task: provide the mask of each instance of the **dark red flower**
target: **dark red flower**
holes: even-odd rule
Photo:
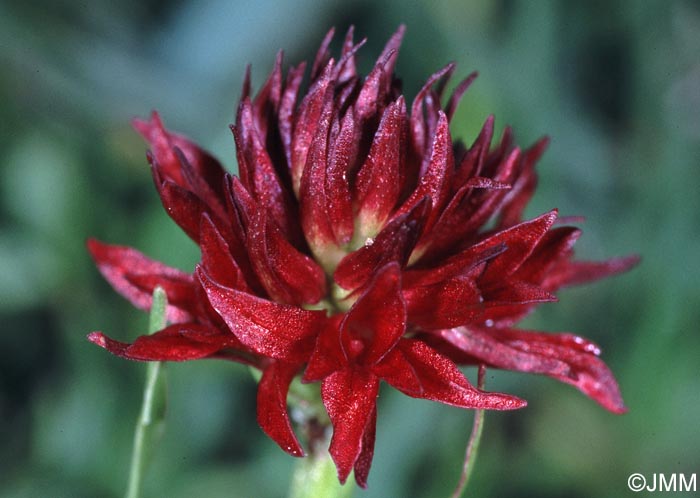
[[[104,277],[136,306],[147,309],[154,286],[161,285],[168,292],[170,327],[126,345],[94,332],[88,338],[118,356],[139,360],[185,360],[219,356],[262,369],[258,393],[258,420],[264,431],[291,455],[304,454],[287,414],[287,395],[291,381],[300,374],[305,383],[320,382],[320,395],[334,429],[329,450],[343,483],[354,468],[357,484],[365,487],[373,453],[379,384],[383,381],[411,397],[424,398],[459,407],[502,410],[523,407],[526,402],[514,396],[477,390],[461,373],[457,364],[475,364],[547,375],[571,384],[614,413],[626,411],[615,379],[599,357],[600,348],[579,336],[519,330],[514,325],[540,303],[555,301],[558,288],[594,280],[630,269],[638,259],[631,257],[595,263],[573,261],[573,246],[581,231],[558,225],[557,210],[523,222],[523,212],[536,187],[535,163],[545,149],[546,139],[523,151],[514,145],[510,128],[494,146],[491,116],[472,146],[453,141],[448,123],[475,74],[461,82],[443,107],[443,91],[455,68],[452,63],[430,77],[408,108],[393,72],[404,31],[403,26],[389,41],[369,75],[363,79],[356,73],[355,54],[363,43],[355,44],[350,29],[337,62],[327,51],[334,31],[330,31],[313,61],[308,91],[299,99],[305,64],[291,68],[284,77],[281,54],[263,88],[253,98],[247,73],[233,131],[240,176],[229,176],[217,161],[186,138],[165,130],[157,114],[133,124],[151,146],[149,157],[156,186],[167,212],[201,248],[201,260],[193,275],[169,268],[130,249],[91,241],[88,246]]]

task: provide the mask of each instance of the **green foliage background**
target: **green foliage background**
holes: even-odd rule
[[[525,145],[548,133],[553,141],[540,166],[541,184],[529,215],[557,206],[564,215],[585,215],[584,236],[578,245],[580,257],[596,259],[636,252],[643,256],[643,265],[625,276],[562,293],[560,304],[543,306],[526,324],[547,330],[576,332],[596,340],[620,382],[630,413],[617,418],[575,391],[550,379],[491,371],[486,387],[516,393],[530,401],[522,412],[488,414],[470,497],[608,497],[631,496],[626,483],[631,472],[700,472],[700,353],[700,195],[700,5],[689,1],[442,1],[428,2],[220,0],[33,1],[3,0],[0,11],[0,497],[114,497],[122,495],[146,366],[117,359],[85,341],[85,334],[96,329],[126,340],[146,331],[147,319],[112,291],[91,264],[83,243],[88,236],[132,246],[172,265],[191,270],[198,250],[164,214],[148,174],[143,143],[129,127],[129,120],[158,108],[168,126],[191,136],[235,169],[233,145],[227,126],[232,120],[245,64],[251,62],[256,86],[264,80],[280,47],[292,62],[311,57],[328,26],[357,25],[357,35],[370,37],[360,56],[365,73],[392,31],[403,21],[409,28],[397,69],[410,99],[431,73],[451,60],[459,62],[458,76],[478,68],[480,76],[465,98],[452,129],[469,143],[488,114],[514,126],[518,142]],[[170,392],[168,426],[149,472],[146,495],[174,497],[283,497],[294,463],[260,432],[254,420],[255,385],[245,368],[233,364],[206,361],[168,365]],[[410,399],[384,388],[381,395],[376,456],[365,497],[447,497],[457,480],[473,414],[449,407]]]

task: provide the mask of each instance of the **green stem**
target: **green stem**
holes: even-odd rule
[[[143,397],[141,412],[136,425],[129,478],[126,498],[138,498],[141,493],[143,476],[148,459],[148,453],[162,432],[165,412],[165,403],[166,395],[164,373],[161,362],[150,362],[148,365]],[[165,291],[160,287],[155,287],[153,294],[153,298],[149,321],[149,334],[152,334],[164,328],[166,324],[167,297]]]
[[[299,460],[292,478],[290,493],[290,498],[348,498],[352,496],[355,486],[351,481],[342,486],[338,480],[336,468],[328,453],[326,448]]]
[[[482,435],[485,410],[478,408],[475,412],[472,430],[465,453],[465,458],[459,483],[450,498],[459,498],[464,494],[474,467],[479,448],[481,437]],[[477,386],[479,390],[483,390],[485,383],[486,365],[479,365]]]

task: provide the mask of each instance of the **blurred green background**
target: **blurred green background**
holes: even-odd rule
[[[31,1],[2,0],[0,12],[0,497],[118,497],[124,492],[134,424],[139,408],[145,365],[116,359],[84,340],[87,333],[98,329],[125,340],[145,331],[147,319],[108,287],[91,263],[83,244],[88,236],[135,247],[174,266],[191,270],[199,251],[162,211],[145,162],[145,145],[130,128],[129,120],[158,108],[168,127],[187,133],[235,169],[233,144],[227,126],[232,120],[245,64],[252,63],[254,84],[264,81],[279,47],[285,49],[288,63],[312,58],[323,34],[334,24],[342,34],[351,23],[370,41],[360,54],[365,74],[391,33],[402,21],[409,27],[397,66],[409,100],[430,74],[449,61],[458,61],[458,77],[478,69],[481,75],[466,96],[453,124],[453,133],[470,142],[489,113],[514,126],[518,142],[526,146],[545,133],[553,140],[539,167],[541,182],[530,216],[557,206],[564,215],[585,215],[584,236],[577,247],[580,257],[596,259],[636,252],[643,256],[643,264],[628,275],[560,293],[561,303],[543,306],[526,324],[549,331],[573,331],[596,340],[620,382],[630,413],[612,416],[573,389],[546,378],[490,371],[486,387],[515,393],[530,401],[522,412],[488,414],[470,497],[631,497],[626,483],[629,473],[700,473],[700,333],[700,162],[700,3],[687,1],[446,1],[424,2],[222,0]],[[295,462],[264,436],[254,421],[255,385],[244,367],[213,361],[168,365],[170,400],[167,432],[155,455],[147,482],[147,497],[283,497]],[[472,419],[471,412],[405,397],[383,388],[380,403],[377,449],[368,489],[359,497],[446,497],[456,484]]]

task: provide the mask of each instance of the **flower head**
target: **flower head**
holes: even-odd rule
[[[138,360],[184,360],[217,357],[245,363],[263,371],[258,390],[258,421],[265,432],[290,454],[304,454],[290,422],[286,402],[289,385],[297,375],[305,383],[320,383],[320,395],[334,430],[329,451],[343,483],[353,469],[358,483],[365,487],[373,452],[380,380],[407,395],[465,408],[507,410],[523,407],[526,402],[512,395],[480,391],[463,376],[457,364],[475,364],[547,375],[573,385],[613,413],[626,411],[615,379],[599,357],[600,348],[579,336],[520,330],[514,325],[540,303],[556,301],[555,292],[563,286],[583,283],[626,270],[637,262],[633,257],[594,263],[573,260],[573,246],[581,231],[561,224],[556,209],[530,220],[522,220],[524,210],[536,187],[535,163],[545,149],[546,139],[523,151],[515,145],[509,128],[493,146],[493,117],[489,117],[471,147],[453,139],[448,125],[461,97],[476,75],[464,79],[443,106],[443,92],[455,68],[452,63],[430,77],[408,107],[394,72],[404,28],[393,34],[367,78],[358,76],[354,56],[363,43],[355,44],[350,28],[337,61],[328,54],[333,30],[324,40],[312,64],[308,91],[299,97],[306,66],[300,63],[283,75],[281,54],[262,89],[253,97],[247,73],[233,131],[240,176],[229,175],[216,160],[186,138],[166,130],[157,115],[133,124],[151,146],[149,156],[156,188],[169,215],[201,247],[201,260],[192,274],[169,268],[131,249],[90,241],[89,248],[105,278],[137,307],[149,308],[151,291],[159,284],[168,292],[170,326],[153,335],[140,337],[132,344],[120,343],[94,331],[88,338],[118,356]]]

